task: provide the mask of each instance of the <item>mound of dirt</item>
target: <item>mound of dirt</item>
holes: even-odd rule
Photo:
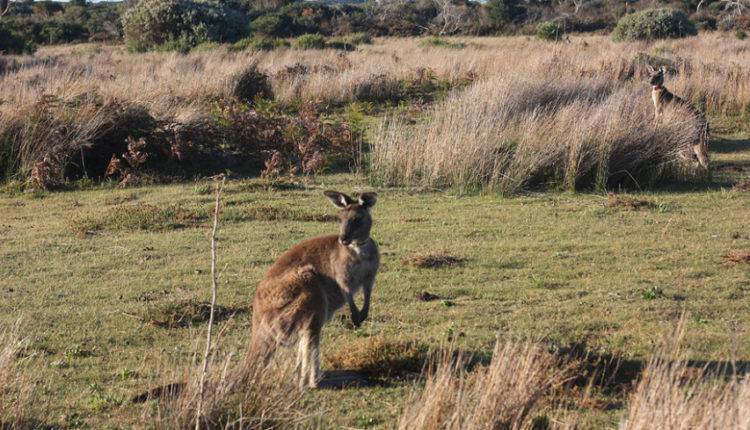
[[[466,259],[445,253],[439,253],[437,254],[422,254],[414,255],[406,258],[402,261],[402,265],[406,265],[421,268],[429,268],[452,267],[462,265]]]

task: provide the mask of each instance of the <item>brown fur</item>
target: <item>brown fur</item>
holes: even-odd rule
[[[370,211],[376,200],[375,193],[365,193],[357,200],[339,192],[327,191],[325,196],[340,209],[340,235],[324,236],[307,240],[295,246],[276,260],[256,290],[253,306],[253,326],[248,360],[268,362],[277,347],[298,345],[297,369],[301,386],[315,387],[320,379],[319,358],[319,344],[322,327],[332,316],[336,310],[348,303],[353,324],[358,327],[368,316],[371,291],[379,264],[379,254],[377,246],[369,236],[372,222]],[[352,298],[361,288],[364,293],[364,304],[360,311]]]
[[[655,109],[655,121],[658,120],[664,109],[669,105],[679,105],[686,108],[701,121],[702,127],[701,135],[698,142],[691,147],[698,162],[704,169],[709,170],[710,166],[710,161],[708,156],[709,128],[708,122],[704,115],[687,101],[673,94],[663,85],[666,71],[664,67],[657,69],[648,66],[649,74],[649,82],[652,87],[652,99]]]

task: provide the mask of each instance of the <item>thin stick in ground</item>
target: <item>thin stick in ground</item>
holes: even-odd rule
[[[210,306],[210,312],[207,333],[206,348],[204,354],[201,374],[199,386],[199,392],[196,413],[195,429],[199,430],[201,417],[202,413],[206,378],[211,350],[212,335],[212,331],[217,293],[216,259],[216,236],[220,211],[220,204],[221,196],[225,182],[225,175],[220,175],[215,178],[215,190],[216,198],[215,203],[213,225],[211,236],[211,269],[212,291]]]

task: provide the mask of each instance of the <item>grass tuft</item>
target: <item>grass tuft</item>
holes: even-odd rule
[[[98,216],[89,215],[73,219],[69,224],[76,233],[83,234],[105,230],[112,231],[129,231],[136,230],[159,231],[171,230],[188,227],[195,227],[200,225],[208,219],[207,211],[200,209],[190,209],[176,205],[162,207],[140,203],[132,205],[117,206]]]
[[[733,250],[723,256],[722,259],[724,263],[729,265],[740,264],[750,264],[750,251]]]
[[[610,208],[620,208],[635,211],[642,209],[652,209],[658,207],[655,203],[646,199],[641,199],[630,195],[609,193],[605,207]]]
[[[224,218],[231,221],[291,221],[314,222],[332,222],[338,220],[337,215],[316,213],[302,209],[291,207],[262,204],[248,207],[230,208],[224,213]]]
[[[374,336],[365,339],[361,339],[342,349],[325,357],[326,366],[338,369],[356,370],[369,377],[382,378],[403,376],[420,372],[427,357],[427,348],[422,344],[410,341],[394,341],[381,336]]]
[[[176,328],[189,327],[204,323],[208,321],[210,313],[210,303],[198,301],[192,299],[187,301],[173,302],[156,306],[150,306],[141,317],[143,321],[156,326],[164,328]],[[220,321],[225,320],[239,313],[247,312],[246,310],[239,307],[216,305],[214,317],[215,321]]]
[[[466,260],[460,257],[445,253],[439,253],[437,254],[419,254],[408,257],[402,260],[402,264],[419,268],[435,268],[461,266]]]
[[[737,192],[750,192],[750,179],[744,179],[734,184],[732,188],[732,191]]]

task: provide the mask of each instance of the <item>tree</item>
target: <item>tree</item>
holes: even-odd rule
[[[523,16],[525,12],[524,8],[520,5],[518,0],[489,0],[485,5],[489,19],[496,25],[498,24],[516,22],[519,18]]]
[[[454,2],[454,0],[433,0],[437,9],[439,12],[436,18],[435,18],[439,26],[438,35],[447,35],[455,33],[459,31],[467,24],[468,18],[468,8],[464,5],[459,5]]]

